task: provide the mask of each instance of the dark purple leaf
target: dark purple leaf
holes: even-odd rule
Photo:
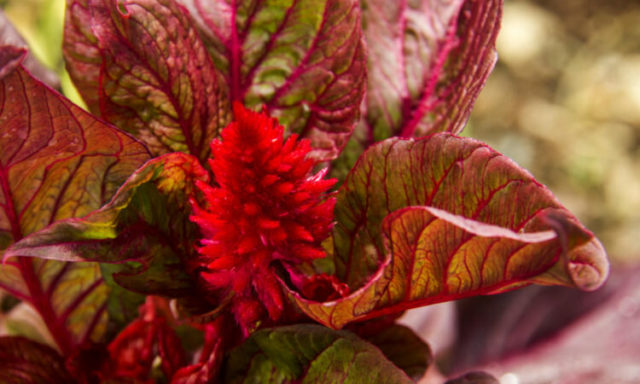
[[[0,382],[14,384],[57,384],[64,383],[73,384],[75,381],[66,370],[63,358],[53,349],[45,345],[20,337],[0,337]]]
[[[67,18],[65,26],[64,53],[69,73],[92,111],[119,127],[132,133],[145,142],[154,155],[177,151],[187,152],[202,160],[208,156],[210,142],[228,122],[230,117],[230,103],[224,84],[219,84],[218,74],[185,9],[171,0],[140,0],[130,1],[100,0],[67,0]]]
[[[291,291],[291,296],[306,314],[328,326],[339,328],[351,321],[376,317],[414,307],[481,294],[502,292],[532,283],[566,285],[591,290],[602,284],[608,272],[608,263],[601,243],[560,205],[548,190],[510,160],[477,141],[444,134],[436,134],[417,141],[391,139],[373,147],[363,155],[338,194],[334,235],[336,277],[350,286],[352,294],[344,298],[322,303],[304,299]]]
[[[636,327],[640,319],[640,286],[637,276],[640,269],[637,263],[613,268],[610,278],[601,290],[595,293],[597,299],[590,296],[570,297],[567,293],[548,291],[542,291],[532,297],[521,296],[526,312],[532,319],[527,317],[515,302],[494,313],[484,315],[495,317],[498,323],[507,323],[509,310],[514,310],[518,319],[526,319],[521,326],[515,323],[507,324],[502,331],[489,327],[487,336],[480,335],[481,330],[463,321],[468,330],[461,337],[467,336],[481,344],[495,344],[495,349],[475,346],[462,342],[457,354],[462,358],[461,364],[455,361],[455,372],[464,369],[482,369],[499,376],[509,373],[523,382],[551,382],[559,384],[593,384],[608,383],[633,384],[640,375],[640,367],[637,363],[640,358],[640,328]],[[537,330],[542,332],[547,326],[573,313],[574,320],[563,328],[557,328],[538,343],[519,349],[506,350],[510,343],[518,343],[519,331],[530,335]],[[497,356],[491,353],[499,352],[502,347],[503,356]],[[480,314],[476,309],[474,318],[478,318]],[[493,304],[486,311],[497,308]],[[480,354],[476,357],[471,356],[474,352]],[[582,314],[575,319],[576,312]],[[528,309],[526,304],[532,304]]]
[[[302,0],[278,2],[243,0],[239,1],[221,0],[182,0],[200,22],[203,36],[216,65],[223,73],[234,101],[242,101],[249,107],[267,106],[269,112],[291,131],[310,138],[314,148],[313,157],[324,160],[334,159],[345,145],[359,117],[359,110],[365,87],[365,58],[360,26],[360,12],[357,0]]]
[[[4,47],[0,49],[0,159],[0,250],[57,220],[84,215],[96,209],[112,196],[123,180],[149,157],[145,148],[129,136],[99,121],[33,78],[19,65],[23,52],[16,48]],[[66,264],[54,261],[18,257],[12,258],[5,254],[5,262],[0,268],[0,287],[15,296],[32,304],[43,318],[63,354],[69,353],[73,346],[98,337],[103,333],[105,320],[104,305],[108,289],[103,285],[98,265],[91,263]]]
[[[444,384],[500,384],[500,382],[488,373],[482,372],[472,372],[451,380],[449,380]]]
[[[457,331],[458,337],[451,352],[455,357],[450,366],[451,371],[459,372],[480,364],[492,362],[530,349],[556,335],[566,327],[579,320],[612,297],[619,283],[613,274],[604,286],[596,292],[584,292],[562,287],[552,287],[532,286],[499,295],[466,299],[456,303],[458,312]]]

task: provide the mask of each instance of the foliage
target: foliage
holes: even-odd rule
[[[517,164],[477,140],[459,137],[475,99],[495,62],[495,43],[502,7],[501,0],[459,0],[447,3],[337,0],[260,1],[144,0],[67,0],[63,50],[66,66],[91,113],[82,110],[35,78],[22,64],[26,51],[14,46],[0,47],[0,246],[4,263],[0,268],[0,288],[33,306],[44,320],[54,342],[53,349],[22,338],[0,338],[9,348],[7,358],[22,367],[23,382],[121,382],[125,383],[288,382],[407,382],[421,378],[431,361],[429,348],[411,331],[393,324],[396,316],[406,309],[475,295],[494,294],[535,283],[596,290],[608,276],[608,263],[602,245],[548,190]],[[483,373],[456,379],[466,382],[491,382]],[[12,375],[13,365],[0,365],[0,376]],[[40,357],[53,363],[40,369]]]

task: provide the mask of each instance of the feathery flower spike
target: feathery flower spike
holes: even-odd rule
[[[291,265],[326,256],[320,243],[328,237],[332,226],[335,198],[326,196],[327,190],[335,184],[335,179],[324,179],[327,170],[312,174],[315,161],[306,157],[311,148],[309,141],[294,134],[283,140],[284,128],[264,112],[258,113],[246,109],[239,103],[234,103],[235,120],[223,130],[220,138],[211,142],[212,157],[209,161],[217,186],[201,182],[197,184],[205,199],[203,206],[192,200],[193,210],[191,220],[199,225],[203,236],[198,249],[200,256],[199,264],[206,269],[201,275],[212,288],[225,294],[233,293],[232,310],[236,320],[247,335],[266,314],[274,321],[280,318],[284,306],[282,293],[271,262],[275,260]]]

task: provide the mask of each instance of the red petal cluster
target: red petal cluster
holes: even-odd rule
[[[201,274],[212,288],[227,294],[233,292],[232,309],[236,320],[248,333],[263,316],[265,310],[273,321],[280,318],[283,308],[283,296],[272,265],[274,259],[290,265],[326,256],[320,244],[329,235],[333,222],[334,198],[326,198],[326,192],[335,183],[335,179],[324,180],[326,170],[313,175],[314,160],[306,158],[311,148],[308,140],[299,138],[294,134],[283,140],[284,128],[266,114],[253,112],[236,103],[234,107],[235,121],[222,131],[221,138],[213,141],[210,163],[217,185],[211,185],[201,182],[197,184],[206,201],[202,206],[192,200],[194,212],[190,219],[199,225],[203,236],[199,249],[200,257],[199,264],[207,269]]]

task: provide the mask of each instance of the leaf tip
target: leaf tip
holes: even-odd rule
[[[16,67],[20,65],[26,56],[27,50],[23,48],[11,45],[0,46],[0,80],[6,76],[13,71]]]
[[[567,270],[572,280],[578,288],[587,291],[592,291],[597,289],[603,285],[609,274],[609,265],[606,252],[602,244],[597,238],[593,237],[590,241],[584,243],[572,249],[569,254],[569,260],[567,266]]]

